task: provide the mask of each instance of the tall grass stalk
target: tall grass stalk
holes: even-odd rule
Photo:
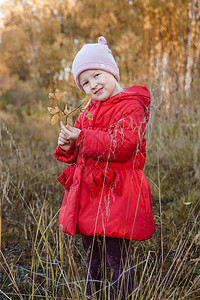
[[[2,227],[2,201],[0,197],[0,251],[1,249],[1,241]]]
[[[12,272],[12,271],[5,258],[1,250],[0,251],[1,257],[2,257],[5,264],[8,270],[8,271],[5,269],[1,261],[0,263],[1,267],[7,275],[9,278],[14,288],[14,292],[15,291],[17,296],[22,300],[23,300],[23,298],[18,287],[13,273]]]

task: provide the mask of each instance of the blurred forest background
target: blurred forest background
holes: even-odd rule
[[[59,129],[57,125],[52,128],[47,107],[51,105],[47,94],[58,89],[68,92],[67,101],[70,107],[75,107],[84,96],[75,85],[71,71],[71,64],[76,53],[86,42],[97,42],[99,36],[105,36],[120,69],[121,85],[125,87],[132,85],[147,85],[152,95],[151,115],[146,134],[147,140],[147,162],[145,171],[152,188],[153,207],[157,230],[150,241],[132,243],[133,255],[136,262],[136,271],[135,288],[132,299],[199,299],[200,287],[200,236],[199,232],[200,192],[200,70],[199,62],[200,52],[200,0],[194,0],[34,0],[0,0],[0,180],[1,222],[0,299],[86,299],[84,291],[84,274],[85,262],[79,235],[72,239],[59,231],[58,215],[64,191],[56,179],[66,166],[54,159],[53,154],[56,146]],[[110,282],[112,272],[107,274],[104,281],[104,297],[109,300],[112,289]]]

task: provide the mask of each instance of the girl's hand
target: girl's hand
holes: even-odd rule
[[[80,129],[73,127],[69,125],[67,125],[65,126],[62,121],[60,122],[61,126],[61,130],[62,128],[61,132],[63,132],[69,140],[73,141],[73,142],[77,140],[81,131]]]
[[[73,142],[69,140],[67,136],[66,136],[62,130],[61,131],[58,138],[58,144],[62,150],[67,151],[70,147]]]
[[[79,135],[81,131],[80,129],[73,127],[69,125],[64,126],[63,122],[60,122],[61,127],[61,131],[59,135],[58,141],[58,145],[64,150],[67,151],[69,149],[73,142],[77,140]]]

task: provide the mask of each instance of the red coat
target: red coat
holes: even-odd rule
[[[146,155],[146,141],[144,137],[146,123],[148,122],[150,103],[150,95],[146,86],[133,86],[133,87],[125,89],[120,93],[105,101],[91,101],[87,109],[92,113],[93,120],[88,119],[85,112],[78,117],[75,124],[76,127],[82,130],[77,141],[70,148],[67,152],[63,151],[58,146],[55,152],[55,157],[59,160],[70,164],[58,178],[58,179],[66,189],[59,217],[60,224],[63,228],[63,231],[71,235],[78,233],[86,235],[97,235],[130,239],[141,240],[149,239],[155,230],[155,225],[152,213],[151,191],[147,180],[142,170],[144,167]]]

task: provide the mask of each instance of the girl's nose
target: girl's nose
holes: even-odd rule
[[[95,89],[97,87],[98,83],[94,80],[92,81],[91,82],[91,89]]]

